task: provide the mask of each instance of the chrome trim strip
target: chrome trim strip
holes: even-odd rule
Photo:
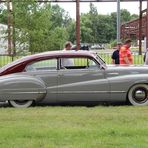
[[[3,94],[45,94],[47,92],[3,92],[1,91],[0,93]]]
[[[119,75],[119,73],[108,73],[108,75]]]
[[[126,93],[126,91],[109,91],[112,93]]]
[[[64,93],[68,94],[71,93],[78,94],[83,93],[87,94],[96,93],[103,93],[101,94],[108,93],[126,93],[126,91],[58,91],[58,93]],[[52,93],[52,92],[51,91],[51,93]]]
[[[45,94],[46,92],[46,90],[42,89],[40,89],[36,88],[38,89],[30,89],[32,90],[28,89],[6,89],[0,90],[0,94]]]
[[[111,93],[126,93],[126,91],[49,91],[49,93],[53,94],[62,93],[69,94],[73,93],[74,94],[78,94],[83,93],[88,94],[97,93],[95,94],[100,93],[100,94]],[[19,91],[16,92],[12,91],[14,92],[10,91],[12,92],[8,91],[0,91],[1,94],[5,94],[3,93],[8,94],[44,94],[47,92],[45,91],[41,91],[43,92],[39,91],[40,92],[35,91],[30,91],[32,92],[27,91],[26,92],[24,91],[23,91],[19,92],[21,91],[17,92]]]

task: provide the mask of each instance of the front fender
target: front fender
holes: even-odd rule
[[[35,77],[27,75],[23,75],[11,74],[13,75],[8,75],[0,77],[0,101],[13,100],[35,100],[37,101],[44,98],[47,92],[46,91],[46,86],[45,86],[43,81],[40,80]]]
[[[108,79],[111,87],[111,91],[123,91],[127,92],[131,86],[135,85],[136,84],[142,83],[143,84],[148,84],[148,74],[138,74],[136,75],[126,75],[109,78]]]
[[[124,75],[120,76],[110,77],[108,79],[110,85],[111,99],[114,100],[119,100],[126,101],[127,95],[128,92],[131,87],[136,84],[148,84],[148,75],[146,74],[138,74],[136,75]]]

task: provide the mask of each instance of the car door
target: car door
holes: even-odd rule
[[[104,69],[100,69],[98,63],[96,63],[93,59],[83,58],[74,58],[74,65],[70,67],[63,69],[63,68],[59,70],[58,75],[58,101],[100,101],[109,98],[109,91],[110,87],[108,81],[105,77],[104,73]]]
[[[45,97],[44,102],[56,102],[57,96],[57,92],[58,76],[57,64],[57,60],[56,58],[54,59],[49,59],[37,61],[32,63],[28,65],[27,64],[26,70],[29,75],[33,75],[34,76],[38,79],[42,80],[44,83],[46,87],[46,92],[47,92]]]

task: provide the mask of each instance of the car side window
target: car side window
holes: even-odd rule
[[[95,61],[94,61],[90,59],[88,59],[87,63],[88,61],[87,68],[90,69],[98,69],[98,66]]]
[[[70,67],[74,66],[74,59],[72,58],[61,58],[61,66],[63,67],[65,67],[72,66]]]
[[[65,66],[63,61],[65,60],[65,59],[61,59],[61,69],[96,69],[97,68],[98,70],[98,64],[94,61],[93,60],[88,58],[82,58],[84,57],[80,58],[66,58],[66,62],[64,63],[66,63]],[[67,64],[68,63],[70,64]]]
[[[43,60],[35,62],[32,63],[26,66],[25,70],[28,71],[41,71],[52,70],[56,70],[57,68],[57,59],[46,59],[48,60]]]

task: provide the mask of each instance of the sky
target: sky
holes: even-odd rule
[[[94,6],[97,8],[98,14],[110,14],[112,12],[116,12],[117,10],[117,3],[115,2],[93,2]],[[121,2],[120,5],[120,9],[126,9],[132,14],[139,14],[139,2]],[[68,12],[69,12],[70,16],[75,19],[76,11],[76,4],[71,2],[72,3],[68,3],[69,2],[65,3],[58,3],[58,5]],[[87,13],[89,10],[89,3],[87,2],[83,2],[81,3],[80,4],[80,13]],[[146,4],[147,6],[146,2],[142,2],[142,10],[145,9],[146,9]]]

